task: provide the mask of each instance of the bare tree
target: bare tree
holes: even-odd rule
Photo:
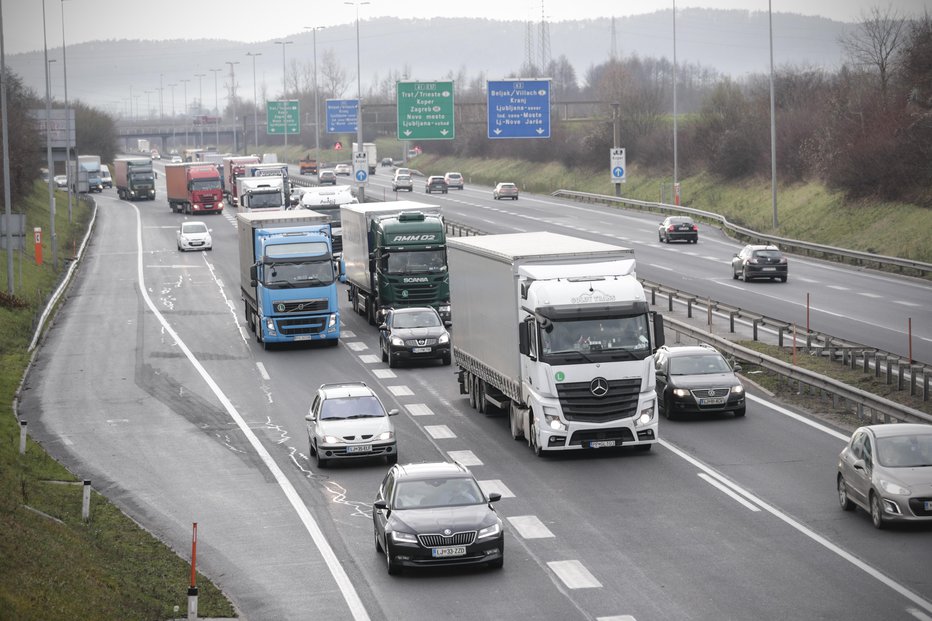
[[[877,71],[880,82],[881,97],[885,100],[890,79],[891,67],[898,49],[903,45],[906,32],[906,23],[889,4],[885,10],[875,7],[871,8],[867,15],[863,15],[860,23],[855,31],[846,33],[840,37],[840,43],[855,64],[865,68]]]
[[[339,64],[336,53],[331,49],[324,51],[320,65],[320,87],[323,95],[329,98],[338,98],[343,96],[348,84],[346,70]]]

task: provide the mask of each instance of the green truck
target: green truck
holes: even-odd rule
[[[366,203],[341,205],[343,251],[349,299],[355,311],[368,317],[370,324],[378,325],[389,308],[420,306],[430,306],[436,309],[446,324],[450,323],[450,295],[447,265],[445,229],[439,206],[410,201],[396,201],[389,203]]]

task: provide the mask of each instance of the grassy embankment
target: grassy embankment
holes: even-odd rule
[[[7,302],[7,250],[0,257],[0,279],[4,301],[0,308],[0,505],[0,618],[24,620],[122,619],[159,620],[173,618],[176,604],[184,615],[191,565],[143,529],[96,492],[92,493],[90,522],[82,522],[82,489],[80,473],[71,473],[47,455],[43,449],[29,438],[25,455],[19,455],[20,426],[13,414],[13,399],[30,357],[27,351],[38,315],[78,247],[90,220],[90,209],[83,203],[76,203],[69,225],[67,195],[59,191],[56,203],[56,230],[60,245],[58,274],[52,268],[52,254],[48,246],[50,215],[47,186],[37,182],[33,194],[20,206],[27,215],[27,251],[21,263],[19,252],[14,260],[16,308]],[[198,576],[200,616],[229,617],[235,613],[230,603],[204,576]],[[35,265],[31,229],[43,227],[44,266]]]

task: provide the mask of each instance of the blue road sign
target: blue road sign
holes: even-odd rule
[[[358,182],[363,183],[367,180],[368,173],[363,170],[359,170],[355,172],[355,177]]]
[[[358,99],[350,99],[346,100],[338,99],[328,99],[326,102],[326,129],[327,133],[353,133],[357,131],[358,106]]]
[[[487,81],[488,138],[550,138],[550,80],[546,79],[527,80]]]
[[[620,148],[614,147],[610,149],[610,161],[611,183],[626,183],[626,152],[625,148]]]

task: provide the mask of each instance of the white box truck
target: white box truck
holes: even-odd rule
[[[509,414],[512,437],[526,439],[535,453],[628,446],[648,451],[658,438],[657,401],[655,393],[654,350],[663,344],[663,316],[650,312],[643,288],[637,279],[632,249],[548,232],[533,232],[447,239],[453,324],[453,349],[461,394],[468,394],[470,405],[482,412],[493,405]]]

